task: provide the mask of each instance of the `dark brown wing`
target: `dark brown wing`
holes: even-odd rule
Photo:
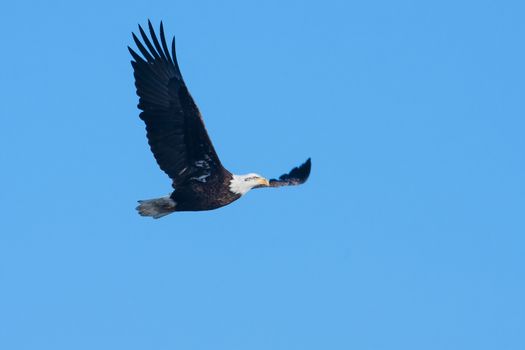
[[[288,174],[284,174],[279,177],[279,179],[270,179],[270,187],[290,186],[303,184],[308,178],[310,174],[311,168],[311,160],[309,157],[308,160],[300,166],[292,169]]]
[[[224,171],[205,128],[201,115],[184,82],[176,58],[174,37],[171,44],[171,55],[166,43],[162,21],[160,25],[160,43],[149,20],[147,21],[152,42],[139,24],[139,31],[145,45],[133,34],[133,38],[142,57],[128,47],[133,59],[131,63],[134,70],[135,84],[139,98],[138,108],[142,110],[140,117],[146,124],[148,142],[155,158],[160,167],[173,181],[174,186],[181,185],[190,180],[206,182],[209,176],[221,176]]]

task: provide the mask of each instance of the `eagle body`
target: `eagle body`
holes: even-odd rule
[[[177,203],[176,211],[196,211],[217,209],[230,203],[240,198],[243,195],[231,191],[229,185],[233,178],[229,172],[225,171],[224,172],[223,176],[213,178],[208,182],[203,183],[195,181],[193,181],[186,186],[180,188],[173,191],[170,197],[172,199]]]
[[[151,40],[139,24],[139,30],[142,42],[136,35],[132,34],[135,43],[141,55],[128,47],[133,58],[131,62],[134,72],[135,84],[139,98],[138,108],[142,111],[139,116],[145,123],[149,146],[159,166],[171,179],[174,190],[169,196],[153,199],[139,201],[138,211],[140,215],[158,218],[176,211],[197,211],[217,209],[236,200],[253,188],[298,185],[304,183],[310,174],[311,164],[310,158],[300,166],[276,179],[269,180],[257,174],[236,175],[229,172],[222,164],[209,137],[199,110],[185,84],[177,62],[174,38],[171,43],[171,53],[166,41],[162,21],[160,25],[160,35],[158,39],[151,22],[147,21]]]

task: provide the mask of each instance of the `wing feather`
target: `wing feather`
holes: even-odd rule
[[[138,108],[142,110],[139,116],[145,122],[148,141],[152,152],[161,169],[172,179],[174,186],[182,186],[193,177],[198,177],[202,175],[210,175],[222,176],[222,166],[205,128],[201,115],[184,82],[177,62],[174,38],[171,44],[171,55],[166,42],[163,25],[160,25],[160,42],[150,21],[147,21],[151,40],[139,24],[139,30],[142,41],[134,34],[131,34],[140,54],[128,47],[133,60],[131,63],[134,71],[135,84],[139,98]],[[202,168],[202,161],[206,162],[207,166]]]
[[[272,179],[268,182],[270,182],[270,187],[274,187],[289,186],[298,185],[302,184],[307,181],[310,174],[311,168],[311,157],[306,162],[299,166],[292,169],[289,173],[281,175],[278,179]]]

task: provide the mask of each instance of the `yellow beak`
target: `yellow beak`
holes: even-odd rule
[[[264,178],[258,178],[257,180],[259,184],[265,186],[269,186],[270,184],[268,179]]]

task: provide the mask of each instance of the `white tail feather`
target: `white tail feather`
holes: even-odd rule
[[[176,202],[172,200],[169,196],[159,198],[147,200],[138,200],[139,206],[135,207],[141,216],[150,216],[156,219],[160,218],[171,213],[175,211]]]

